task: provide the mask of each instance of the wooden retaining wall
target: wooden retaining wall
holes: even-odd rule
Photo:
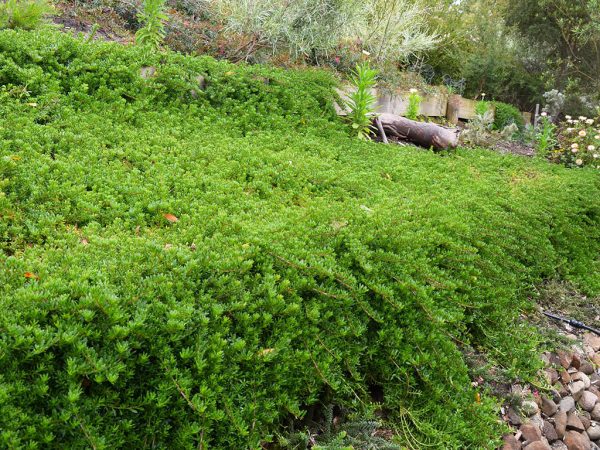
[[[429,117],[446,117],[451,123],[455,123],[459,120],[468,120],[473,119],[476,115],[475,111],[476,101],[457,95],[438,94],[432,95],[420,93],[423,100],[421,101],[419,115]],[[389,113],[399,115],[405,115],[409,104],[408,99],[410,94],[408,91],[393,94],[385,93],[380,93],[376,88],[371,91],[377,99],[377,113]],[[521,112],[526,124],[532,122],[532,114],[528,112]],[[342,99],[346,99],[350,89],[338,90]],[[339,115],[343,115],[347,114],[336,104],[336,109]]]

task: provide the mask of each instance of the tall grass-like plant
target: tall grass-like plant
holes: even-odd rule
[[[45,18],[54,12],[54,7],[46,0],[8,0],[0,4],[0,30],[5,28],[31,30],[39,27],[45,23]]]
[[[538,156],[544,157],[548,156],[549,152],[556,146],[558,142],[556,138],[556,127],[545,113],[542,113],[539,123],[539,128],[536,137],[536,151]]]
[[[419,114],[421,102],[423,100],[416,89],[411,89],[409,96],[409,102],[406,114],[407,119],[416,120]]]
[[[156,49],[160,46],[166,34],[164,24],[168,17],[165,11],[165,0],[144,0],[143,9],[138,13],[138,18],[143,25],[136,33],[136,43],[141,45]]]
[[[372,118],[375,112],[375,107],[376,97],[373,95],[372,90],[376,83],[377,71],[371,68],[369,63],[366,61],[357,65],[351,76],[350,80],[355,88],[355,91],[350,95],[346,105],[349,111],[348,116],[353,130],[359,139],[368,140],[371,132],[370,127]]]

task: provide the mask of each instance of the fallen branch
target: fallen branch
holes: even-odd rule
[[[378,118],[386,135],[392,137],[402,140],[409,141],[420,146],[427,148],[432,147],[437,150],[440,150],[457,147],[460,130],[442,126],[432,123],[414,121],[401,116],[387,113],[382,113]]]
[[[375,119],[376,124],[383,141],[386,145],[387,144],[390,142],[388,140],[380,118],[378,115]]]

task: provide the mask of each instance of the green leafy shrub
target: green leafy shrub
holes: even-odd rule
[[[6,28],[31,30],[39,27],[45,23],[45,18],[51,14],[54,10],[51,4],[46,0],[6,0],[0,4],[0,29]]]
[[[491,110],[489,102],[488,102],[484,100],[481,100],[476,102],[475,107],[475,112],[477,116],[485,116]]]
[[[473,149],[445,157],[413,149],[377,145],[350,138],[333,111],[333,81],[329,75],[314,71],[283,71],[165,53],[155,54],[138,47],[80,40],[56,33],[3,31],[0,38],[0,312],[0,448],[261,448],[290,417],[302,417],[308,408],[324,398],[356,410],[369,403],[371,387],[382,390],[390,421],[397,420],[433,448],[494,448],[501,433],[495,402],[485,391],[477,398],[458,342],[477,347],[498,363],[532,374],[536,343],[519,319],[530,286],[545,277],[564,276],[590,291],[600,291],[596,259],[599,245],[598,174]],[[154,76],[141,78],[140,68],[154,66]],[[198,75],[207,81],[200,89]]]
[[[512,124],[517,125],[520,130],[524,128],[524,120],[522,115],[520,111],[515,106],[505,103],[496,101],[492,104],[496,107],[495,108],[494,129],[499,131],[504,129],[508,126]]]

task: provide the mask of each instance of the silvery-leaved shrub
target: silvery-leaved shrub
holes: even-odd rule
[[[552,118],[558,118],[564,106],[566,98],[564,94],[556,89],[554,89],[544,93],[543,96],[545,100],[546,104],[543,109],[546,114]]]
[[[439,38],[426,27],[428,8],[420,2],[405,0],[297,0],[293,1],[271,0],[212,0],[209,7],[215,16],[225,21],[227,29],[233,32],[246,34],[252,38],[256,47],[265,47],[274,52],[287,51],[295,55],[309,58],[319,64],[319,57],[324,56],[342,46],[348,47],[356,43],[372,54],[373,63],[378,65],[395,64],[423,51],[429,50],[437,44]]]

